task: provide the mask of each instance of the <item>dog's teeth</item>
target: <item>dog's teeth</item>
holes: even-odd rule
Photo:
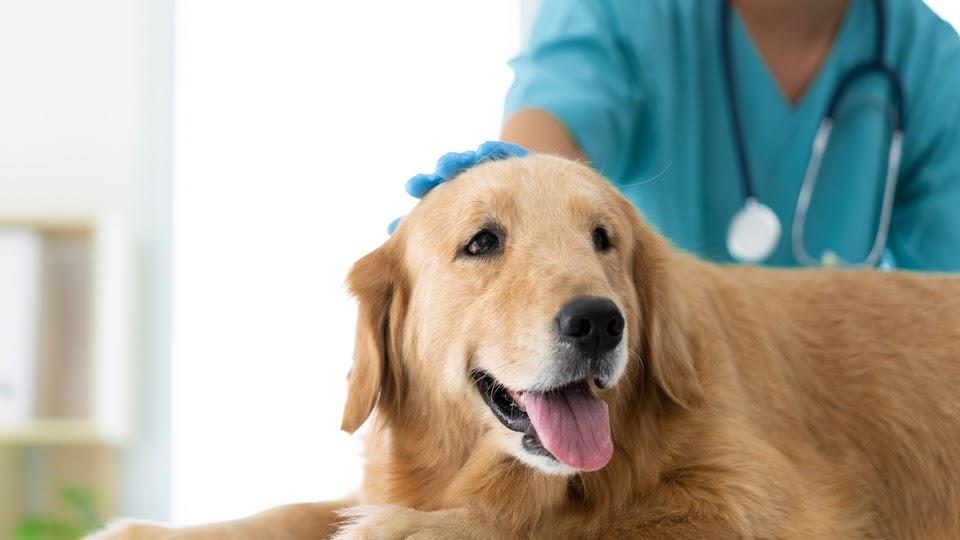
[[[508,393],[515,403],[522,409],[524,409],[524,396],[522,391],[508,390]]]

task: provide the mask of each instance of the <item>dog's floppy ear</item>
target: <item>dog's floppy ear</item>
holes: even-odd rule
[[[348,395],[343,414],[341,429],[349,433],[356,431],[369,416],[377,404],[396,404],[399,399],[401,379],[398,342],[400,324],[405,308],[405,297],[399,270],[400,264],[389,242],[355,263],[348,277],[348,285],[351,292],[358,300],[358,316],[353,364],[348,376]]]
[[[673,283],[669,262],[670,248],[667,242],[642,221],[635,209],[631,208],[634,231],[633,278],[640,302],[641,316],[641,356],[644,363],[648,365],[655,382],[668,398],[688,410],[698,410],[703,404],[704,398],[694,366],[694,360],[686,323],[685,308]]]

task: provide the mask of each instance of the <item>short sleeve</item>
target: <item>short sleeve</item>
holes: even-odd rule
[[[511,62],[516,77],[506,99],[505,115],[524,109],[542,109],[556,116],[567,128],[595,167],[601,169],[614,166],[614,159],[623,155],[641,94],[635,71],[637,63],[631,49],[619,29],[614,5],[600,0],[544,0],[532,28],[527,48]]]
[[[917,102],[915,114],[905,130],[905,144],[912,155],[902,174],[893,213],[888,246],[898,268],[934,271],[960,271],[960,44],[952,30],[944,37],[953,41],[950,54],[939,61],[935,72],[940,74],[924,86],[931,90]]]

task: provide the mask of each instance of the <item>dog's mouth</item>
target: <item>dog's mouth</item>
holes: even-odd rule
[[[607,404],[593,394],[586,380],[570,383],[545,391],[527,391],[510,389],[485,372],[477,369],[473,376],[481,396],[496,418],[507,428],[524,434],[522,440],[522,448],[531,454],[549,457],[572,468],[583,471],[593,471],[604,467],[612,456],[613,451]]]

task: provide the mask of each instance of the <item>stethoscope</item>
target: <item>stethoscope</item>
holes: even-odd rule
[[[886,35],[886,15],[882,0],[874,0],[876,19],[875,31],[877,36],[872,58],[855,66],[842,75],[828,102],[828,107],[814,138],[810,157],[796,205],[791,234],[794,256],[802,265],[876,266],[885,249],[901,160],[905,122],[902,81],[894,70],[883,61]],[[818,259],[810,255],[804,244],[804,232],[808,210],[841,99],[855,81],[870,74],[879,74],[885,78],[892,90],[891,123],[893,132],[888,155],[884,194],[879,222],[873,245],[866,258],[858,263],[845,261],[828,250]],[[728,251],[737,261],[745,263],[758,263],[768,258],[777,246],[781,235],[781,226],[778,218],[770,207],[758,200],[747,159],[733,74],[730,48],[731,0],[722,0],[721,31],[721,52],[723,59],[723,71],[731,116],[736,153],[745,196],[745,205],[736,213],[729,226],[727,240]]]

